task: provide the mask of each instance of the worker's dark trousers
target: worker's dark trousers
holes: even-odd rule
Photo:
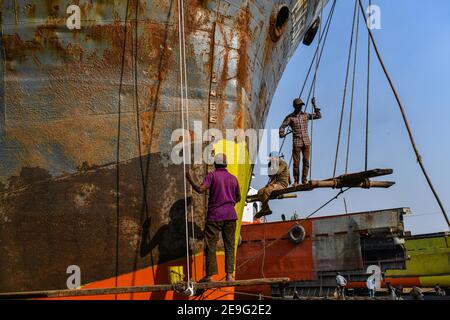
[[[236,220],[231,221],[216,221],[218,222],[207,221],[205,225],[204,239],[205,243],[206,271],[206,276],[212,276],[218,273],[217,267],[216,252],[217,243],[219,238],[219,234],[221,231],[225,252],[225,271],[228,273],[234,273],[235,257],[235,242]]]
[[[293,158],[294,166],[293,170],[294,176],[294,181],[298,183],[300,182],[299,177],[300,154],[302,154],[303,167],[302,170],[302,183],[306,183],[308,179],[309,170],[310,166],[310,154],[311,148],[309,145],[300,147],[294,145],[292,154]]]

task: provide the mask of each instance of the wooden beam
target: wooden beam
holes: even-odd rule
[[[278,199],[282,195],[292,193],[309,191],[320,188],[344,188],[348,187],[357,188],[388,188],[393,186],[396,182],[388,181],[372,181],[368,180],[361,182],[345,182],[338,179],[330,180],[311,181],[306,184],[299,185],[296,187],[290,187],[285,189],[273,191],[271,195],[270,199]],[[258,195],[253,195],[246,198],[248,203],[258,201]]]
[[[371,170],[348,174],[345,174],[337,177],[324,180],[317,180],[309,181],[308,183],[299,185],[296,187],[290,187],[280,190],[273,191],[271,195],[270,199],[284,199],[283,195],[299,192],[311,191],[318,188],[344,188],[348,187],[357,188],[388,188],[394,185],[396,182],[384,181],[369,181],[370,178],[393,174],[393,169],[375,169]],[[247,202],[253,202],[258,201],[258,195],[253,195],[248,197],[247,198]]]
[[[356,182],[360,182],[366,179],[368,179],[393,174],[393,170],[391,169],[374,169],[372,170],[364,171],[355,173],[345,174],[338,177],[336,179],[342,180],[344,182],[349,182],[347,183]]]
[[[139,286],[123,287],[105,288],[85,289],[63,290],[48,290],[40,291],[20,292],[0,293],[0,300],[5,299],[21,299],[44,298],[76,297],[118,294],[144,293],[153,292],[178,291],[182,291],[187,288],[187,284],[184,282],[174,285],[168,284],[161,285]],[[261,285],[271,285],[290,281],[290,278],[263,278],[261,279],[237,280],[233,282],[213,282],[195,283],[193,288],[201,290],[229,287],[235,287]]]

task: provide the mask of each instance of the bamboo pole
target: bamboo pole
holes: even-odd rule
[[[363,182],[357,182],[353,183],[340,181],[339,179],[335,179],[331,180],[326,180],[318,181],[314,180],[296,187],[292,187],[272,192],[270,199],[284,199],[279,197],[282,195],[297,192],[302,192],[309,191],[320,188],[329,188],[338,189],[351,187],[352,188],[363,188],[367,189],[374,188],[388,188],[393,186],[396,182],[388,181],[373,181],[367,180]],[[253,195],[246,198],[248,203],[259,201],[258,195]]]

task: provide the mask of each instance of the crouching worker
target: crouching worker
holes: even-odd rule
[[[228,283],[234,281],[233,275],[235,262],[235,236],[237,215],[234,207],[241,199],[239,184],[237,178],[226,170],[227,165],[225,154],[217,154],[214,160],[214,164],[215,170],[207,174],[201,186],[194,181],[190,172],[186,172],[186,177],[196,192],[203,193],[209,190],[209,197],[207,214],[204,233],[206,265],[206,276],[199,282],[207,282],[212,281],[212,276],[218,273],[216,257],[216,248],[220,231],[222,234],[225,252],[225,270],[227,275],[226,280]]]
[[[264,216],[272,214],[272,212],[268,205],[270,197],[273,191],[283,189],[288,187],[290,183],[289,169],[286,163],[280,156],[277,152],[271,152],[269,159],[269,181],[267,185],[263,188],[258,191],[258,198],[262,203],[262,207],[260,211],[256,214],[254,218],[258,219]]]

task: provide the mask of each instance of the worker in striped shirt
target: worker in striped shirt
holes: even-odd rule
[[[293,101],[294,112],[287,116],[279,129],[279,134],[280,138],[284,138],[286,135],[285,130],[288,126],[291,128],[293,135],[293,149],[292,154],[294,165],[293,173],[294,177],[294,186],[299,185],[299,173],[300,155],[302,154],[303,159],[302,178],[302,184],[306,184],[310,166],[310,162],[311,142],[308,133],[308,121],[322,118],[320,109],[317,107],[315,98],[312,99],[313,110],[312,114],[302,111],[303,107],[305,104],[299,97]]]

